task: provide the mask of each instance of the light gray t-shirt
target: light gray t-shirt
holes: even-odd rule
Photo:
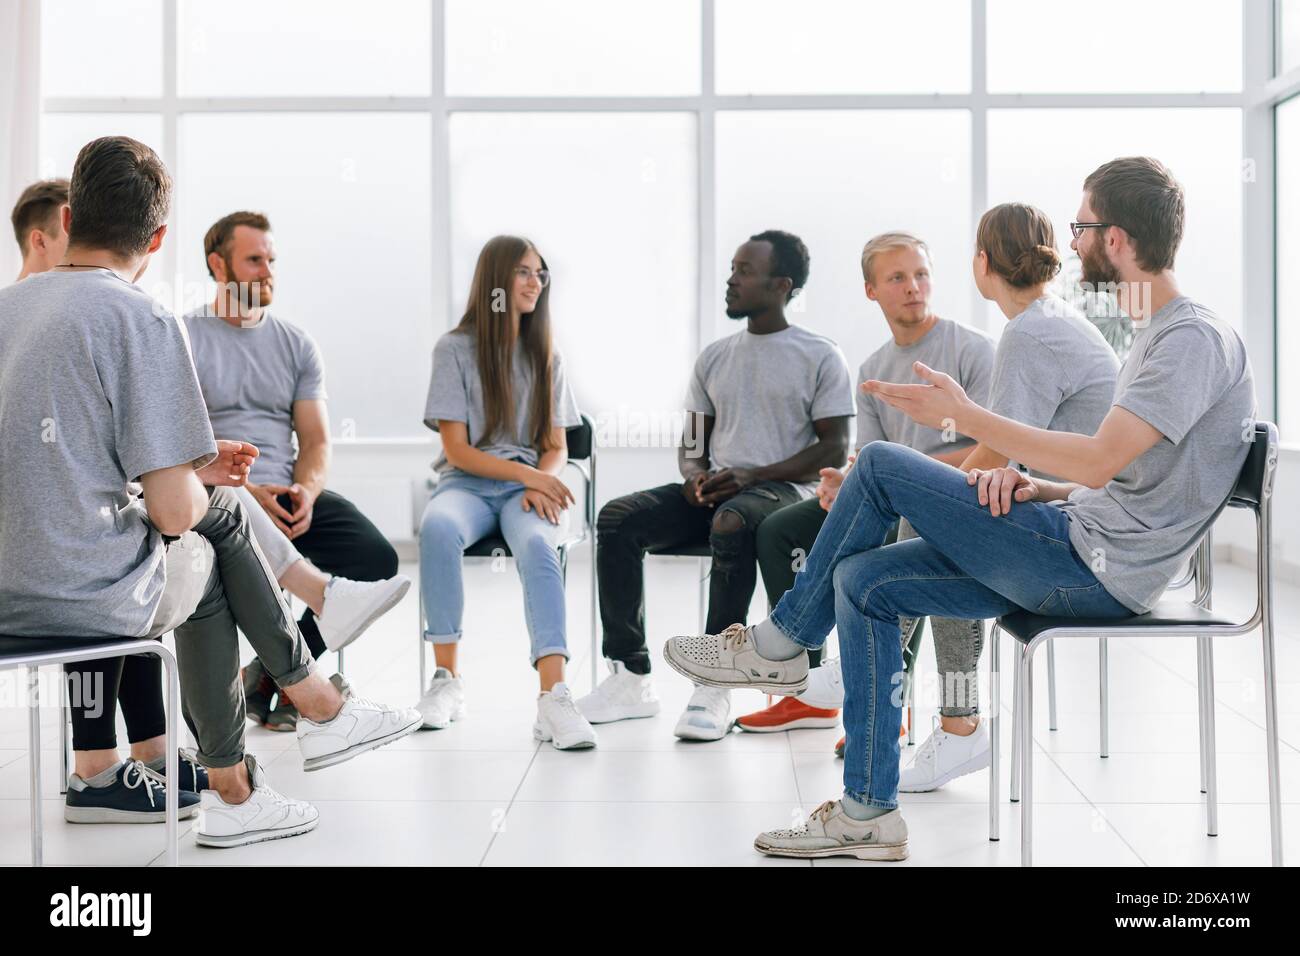
[[[995,350],[992,338],[981,331],[951,320],[939,318],[934,326],[918,341],[908,346],[900,346],[891,338],[867,359],[859,369],[858,386],[869,379],[897,383],[919,383],[912,366],[917,361],[953,377],[972,400],[981,405],[986,403]],[[857,414],[855,447],[859,449],[872,441],[885,440],[905,445],[928,455],[972,447],[975,441],[959,434],[951,441],[944,441],[943,431],[918,424],[903,412],[890,406],[877,396],[867,394],[859,387],[855,393]]]
[[[143,636],[149,631],[167,581],[162,536],[148,523],[144,503],[128,494],[127,484],[150,472],[186,463],[204,465],[216,455],[213,437],[180,323],[141,289],[105,269],[37,274],[0,291],[0,633],[33,636]]]
[[[709,459],[715,469],[734,467],[755,468],[786,460],[817,442],[813,421],[853,415],[850,373],[843,354],[832,340],[793,323],[781,332],[758,335],[746,329],[707,345],[697,358],[686,398],[686,410],[715,418],[710,438]],[[806,497],[812,493],[814,483],[790,483]]]
[[[1095,325],[1063,299],[1049,295],[1037,300],[1008,323],[998,344],[989,393],[988,408],[997,414],[1034,427],[1093,436],[1112,404],[1120,361]],[[1032,475],[1051,477],[1031,470]]]
[[[216,438],[249,441],[261,451],[252,467],[251,482],[292,485],[296,451],[293,426],[293,403],[300,400],[326,400],[323,363],[318,347],[307,332],[266,312],[255,326],[236,327],[216,315],[210,305],[187,313],[185,317],[201,387]]]
[[[1125,408],[1159,430],[1164,436],[1101,489],[1080,488],[1059,504],[1070,518],[1070,537],[1076,551],[1112,596],[1138,614],[1151,609],[1226,503],[1253,439],[1256,405],[1252,372],[1246,350],[1238,334],[1204,307],[1182,296],[1165,305],[1135,335],[1131,352],[1119,373],[1114,404]]]
[[[532,366],[525,354],[522,343],[517,343],[511,362],[512,390],[515,419],[513,432],[484,435],[487,425],[481,378],[478,371],[476,342],[471,334],[453,330],[440,337],[434,348],[432,373],[427,397],[424,422],[431,430],[438,431],[438,420],[466,422],[469,442],[480,450],[501,458],[519,460],[535,468],[541,456],[532,445],[528,418],[533,384]],[[567,428],[581,424],[580,412],[566,377],[562,353],[552,348],[552,426]],[[441,453],[433,466],[438,475],[462,474]]]

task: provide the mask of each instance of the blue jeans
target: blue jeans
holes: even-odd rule
[[[423,514],[419,538],[420,556],[420,581],[427,620],[426,639],[436,643],[455,643],[461,638],[464,599],[462,560],[465,548],[498,531],[510,547],[524,590],[524,605],[533,665],[542,657],[559,654],[567,659],[564,580],[557,547],[567,534],[568,511],[556,526],[534,512],[522,510],[523,484],[456,474],[441,479]]]
[[[864,804],[887,809],[897,806],[903,668],[898,618],[936,616],[958,619],[990,619],[1023,608],[1043,615],[1118,618],[1133,614],[1106,591],[1069,543],[1067,515],[1056,506],[1039,502],[1014,503],[1008,514],[994,518],[961,471],[899,444],[875,441],[860,451],[794,585],[774,608],[770,620],[793,641],[807,648],[820,648],[833,626],[838,631],[845,691],[845,793]],[[882,547],[888,530],[901,517],[907,519],[921,537]]]

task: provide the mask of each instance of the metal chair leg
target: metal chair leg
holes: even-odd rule
[[[1020,751],[1022,799],[1021,804],[1021,862],[1024,867],[1032,866],[1033,835],[1032,826],[1033,797],[1032,792],[1033,753],[1032,720],[1033,697],[1032,650],[1027,646],[1022,652],[1020,665],[1021,679],[1021,693],[1017,712],[1020,728]]]
[[[1056,658],[1054,641],[1048,640],[1046,647],[1048,691],[1049,731],[1055,732],[1058,728],[1057,719],[1056,684]]]
[[[1204,640],[1198,637],[1196,646],[1197,660],[1198,725],[1198,744],[1200,793],[1207,794],[1206,735],[1206,694],[1204,646]]]
[[[1099,684],[1100,706],[1100,756],[1106,759],[1109,755],[1108,737],[1109,725],[1108,702],[1108,640],[1104,638],[1099,638]]]
[[[699,630],[701,634],[705,633],[707,617],[708,597],[708,576],[711,571],[711,558],[700,557],[700,567],[698,601]]]
[[[40,788],[41,764],[39,679],[39,667],[30,664],[27,668],[28,680],[29,732],[29,753],[30,775],[29,790],[31,830],[31,857],[33,867],[43,866],[42,822],[42,809]]]
[[[340,675],[343,675],[345,671],[345,651],[341,648],[336,653],[336,662],[337,670]]]
[[[916,691],[916,674],[910,674],[908,679],[907,722],[907,728],[906,745],[910,747],[915,745],[915,722],[914,718]]]
[[[180,692],[178,668],[175,656],[166,650],[160,643],[158,655],[164,666],[167,688],[165,734],[165,772],[167,781],[179,781],[178,736],[178,722],[180,711]],[[165,828],[167,865],[172,867],[179,866],[178,847],[178,835],[179,787],[169,785],[166,789],[165,810]]]
[[[1270,821],[1271,861],[1276,868],[1283,865],[1282,821],[1281,812],[1279,743],[1277,713],[1275,658],[1271,597],[1264,601],[1264,611],[1262,621],[1262,633],[1267,756]],[[1264,587],[1270,583],[1265,574]]]
[[[1020,801],[1020,779],[1021,765],[1020,758],[1021,745],[1020,726],[1023,720],[1023,710],[1021,704],[1021,692],[1022,684],[1020,663],[1024,647],[1017,642],[1014,647],[1016,653],[1013,669],[1013,692],[1011,766],[1009,801],[1014,804]]]
[[[426,623],[422,590],[420,590],[418,600],[419,650],[419,695],[423,696],[427,683],[426,650],[425,644],[427,643],[425,639]]]
[[[70,772],[70,749],[71,745],[69,727],[71,714],[68,704],[68,674],[61,669],[62,681],[61,686],[64,695],[58,702],[60,717],[60,746],[61,772],[59,784],[59,792],[61,796],[66,795],[68,788],[68,783]]]
[[[1202,734],[1204,741],[1204,757],[1207,835],[1218,836],[1217,773],[1216,735],[1212,638],[1206,636],[1196,638],[1202,646],[1203,676],[1200,682],[1204,685],[1202,721]]]
[[[590,659],[591,682],[593,691],[599,682],[598,667],[601,655],[601,646],[599,624],[598,601],[598,585],[596,555],[596,537],[594,527],[591,533],[590,601],[590,634],[591,646]]]
[[[989,714],[991,741],[991,756],[989,786],[989,841],[1000,841],[1000,807],[999,794],[1000,752],[1000,713],[1001,709],[1000,686],[1000,629],[995,621],[991,629],[990,638],[990,689]]]

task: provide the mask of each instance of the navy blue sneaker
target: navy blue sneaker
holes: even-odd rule
[[[179,792],[184,793],[199,793],[204,790],[211,789],[208,772],[202,765],[198,764],[190,752],[183,749],[178,752]],[[165,774],[165,770],[155,770],[156,773]]]
[[[104,787],[92,787],[76,774],[71,775],[65,805],[65,821],[73,823],[165,823],[166,790],[164,778],[137,760],[128,760],[118,769],[114,783]],[[178,818],[187,820],[197,812],[200,798],[198,794],[181,789],[178,793]]]

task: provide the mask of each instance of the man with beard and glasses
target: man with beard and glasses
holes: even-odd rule
[[[726,316],[747,322],[745,329],[707,345],[697,359],[686,400],[687,424],[677,463],[683,480],[615,499],[602,508],[597,525],[597,559],[605,654],[612,674],[578,704],[593,724],[655,715],[660,706],[650,681],[650,658],[645,639],[643,560],[649,550],[708,543],[712,556],[707,627],[714,631],[745,620],[757,580],[755,540],[763,521],[780,507],[812,496],[820,470],[845,464],[854,405],[848,365],[834,341],[788,321],[784,312],[792,296],[805,286],[810,257],[802,239],[776,229],[754,235],[736,250],[725,290]],[[730,695],[713,687],[697,687],[674,732],[682,740],[718,740],[729,731]]]
[[[1062,480],[1041,479],[1007,466],[963,473],[902,445],[877,441],[862,449],[796,581],[765,622],[712,635],[673,638],[664,649],[671,666],[701,684],[785,693],[807,684],[807,650],[822,646],[832,626],[838,631],[845,690],[846,746],[843,795],[825,802],[799,827],[761,833],[754,846],[764,854],[802,858],[847,855],[869,860],[906,859],[908,829],[898,809],[900,702],[894,681],[902,670],[899,617],[938,614],[959,618],[993,618],[1022,609],[1044,615],[1119,619],[1149,611],[1224,508],[1254,438],[1255,394],[1249,358],[1239,334],[1207,308],[1181,293],[1173,269],[1184,226],[1184,191],[1168,170],[1155,159],[1131,156],[1104,164],[1086,178],[1072,245],[1082,258],[1084,283],[1114,281],[1119,305],[1133,319],[1136,332],[1131,352],[1118,373],[1112,406],[1094,434],[1052,431],[1014,421],[978,406],[951,377],[916,363],[923,385],[866,381],[862,387],[927,427],[946,423],[1009,460]],[[881,548],[889,526],[903,516],[922,537]]]
[[[346,606],[363,627],[394,605],[409,587],[409,579],[398,575],[398,555],[382,533],[346,498],[326,488],[331,452],[322,358],[310,334],[270,313],[275,283],[275,248],[269,220],[262,213],[239,211],[214,222],[203,239],[207,269],[218,285],[214,302],[185,315],[195,365],[215,435],[241,436],[258,447],[262,455],[254,462],[247,489],[272,522],[313,565],[333,576],[325,590],[322,618],[308,606],[299,623],[304,638],[314,657],[339,648],[324,627],[333,603]],[[253,718],[260,717],[270,730],[293,731],[298,714],[284,694],[268,714],[275,687],[256,657],[244,671],[245,691]],[[379,589],[365,582],[384,582]]]

